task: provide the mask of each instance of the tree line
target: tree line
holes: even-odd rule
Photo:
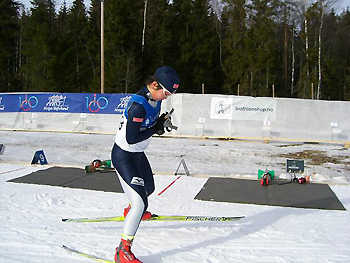
[[[332,8],[336,0],[320,0],[316,1],[300,0],[224,0],[220,1],[198,0],[104,0],[104,84],[106,93],[134,93],[160,65],[169,65],[177,70],[181,79],[180,91],[190,93],[228,94],[254,96],[269,96],[339,100],[350,100],[350,10],[337,14]],[[0,92],[86,92],[99,93],[101,88],[101,0],[92,0],[89,9],[85,7],[83,0],[75,0],[69,8],[65,2],[58,7],[53,0],[33,0],[31,9],[26,9],[14,0],[0,0]]]

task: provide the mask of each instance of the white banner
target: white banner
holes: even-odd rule
[[[245,120],[268,121],[274,121],[276,118],[276,100],[268,98],[252,98],[248,97],[240,98],[227,98],[213,97],[211,103],[211,119]]]

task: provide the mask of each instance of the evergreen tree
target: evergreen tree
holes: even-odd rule
[[[52,86],[51,66],[53,55],[53,47],[56,43],[55,36],[55,30],[54,26],[55,22],[55,12],[54,3],[50,0],[32,0],[33,7],[31,9],[31,14],[28,18],[27,23],[23,24],[23,36],[22,47],[23,61],[21,69],[25,90],[32,91],[49,91]]]
[[[248,6],[249,12],[249,19],[248,23],[249,27],[248,32],[248,38],[250,42],[248,46],[247,55],[249,65],[250,83],[250,95],[255,96],[272,96],[271,87],[274,84],[276,80],[275,70],[277,54],[276,46],[278,46],[278,42],[276,37],[277,27],[275,22],[276,20],[276,2],[272,0],[252,0]]]
[[[279,43],[278,48],[278,52],[276,64],[281,66],[276,66],[276,70],[274,73],[276,76],[276,81],[277,87],[281,87],[276,90],[276,95],[280,97],[287,97],[291,95],[293,96],[294,90],[295,66],[295,41],[294,36],[295,32],[295,28],[297,24],[296,19],[295,4],[289,0],[282,0],[279,6],[278,11],[277,25],[278,29],[277,34]]]
[[[308,1],[304,0],[226,0],[222,2],[205,0],[179,0],[167,1],[137,0],[132,2],[125,0],[105,1],[104,9],[105,45],[105,93],[132,93],[137,91],[144,80],[153,73],[157,67],[164,65],[172,66],[178,71],[181,81],[181,92],[202,93],[202,82],[205,86],[205,93],[216,93],[237,94],[237,88],[240,84],[240,95],[263,96],[271,96],[271,86],[275,84],[275,95],[280,96],[342,100],[350,100],[350,41],[349,37],[350,19],[350,10],[339,16],[327,9],[335,0]],[[101,1],[92,0],[88,14],[82,0],[75,0],[69,9],[65,1],[56,14],[54,0],[33,0],[30,12],[22,11],[13,0],[1,0],[0,8],[0,92],[17,91],[100,92],[101,58],[101,22]]]
[[[19,44],[19,28],[18,23],[19,21],[17,12],[18,4],[11,0],[1,0],[0,3],[0,92],[17,91],[19,90],[18,75],[18,60],[19,56],[18,52]]]
[[[173,38],[175,41],[173,23],[176,18],[172,14],[167,0],[163,0],[159,1],[147,1],[147,8],[144,21],[145,25],[144,40],[144,46],[142,52],[142,75],[147,76],[151,76],[157,68],[163,65],[174,65],[174,61],[176,61],[176,55],[173,51]]]
[[[219,52],[220,44],[218,36],[216,33],[215,23],[217,19],[210,5],[210,1],[204,0],[196,0],[193,4],[193,12],[195,19],[194,29],[192,41],[194,55],[193,68],[194,93],[201,93],[201,84],[205,84],[205,93],[210,93],[219,94],[223,93],[222,89],[223,81],[223,77],[219,63]]]
[[[59,92],[73,92],[75,89],[71,90],[69,86],[68,77],[71,73],[71,69],[70,65],[74,64],[73,58],[68,51],[70,48],[71,43],[69,37],[69,32],[68,19],[69,11],[67,7],[65,0],[58,13],[56,24],[57,30],[57,36],[56,41],[53,52],[54,56],[52,65],[51,72],[53,79],[52,91]]]
[[[173,25],[174,31],[173,37],[175,37],[173,42],[174,54],[178,54],[175,66],[178,71],[181,78],[181,83],[183,92],[201,93],[201,88],[203,82],[206,88],[206,93],[221,93],[222,80],[220,72],[219,53],[220,43],[216,33],[215,24],[215,17],[210,7],[209,1],[203,0],[199,0],[193,1],[189,0],[183,1],[173,1],[172,8],[172,12],[176,18]]]
[[[318,83],[318,67],[317,63],[318,53],[318,34],[319,20],[317,8],[317,2],[306,9],[304,16],[304,22],[302,25],[299,35],[301,41],[300,45],[303,46],[302,53],[300,53],[300,77],[298,81],[297,89],[297,93],[299,98],[316,98],[316,87]]]
[[[89,58],[91,66],[91,76],[88,90],[91,92],[100,92],[101,84],[101,4],[100,0],[92,0],[90,7],[89,13],[89,17],[87,27],[87,33],[86,52]],[[105,23],[109,21],[105,21]]]
[[[338,35],[338,23],[337,18],[334,12],[326,15],[324,21],[326,26],[324,28],[322,50],[324,50],[322,57],[322,98],[325,99],[341,100],[344,99],[343,92],[343,85],[341,84],[343,79],[343,74],[342,67],[344,66],[344,62],[342,58],[342,46],[341,47]]]
[[[229,94],[238,94],[238,84],[240,88],[240,95],[246,95],[250,94],[249,89],[249,80],[247,72],[248,67],[247,60],[247,44],[249,40],[247,40],[247,29],[246,25],[247,21],[246,8],[246,0],[230,0],[225,3],[225,7],[222,16],[224,32],[223,33],[223,68],[225,79],[225,91]]]
[[[337,33],[338,45],[334,47],[334,51],[337,51],[336,62],[338,68],[338,72],[340,77],[336,79],[333,79],[333,83],[339,90],[339,100],[345,100],[350,101],[350,34],[349,36],[350,28],[350,11],[349,9],[341,15],[339,20]]]
[[[196,88],[193,79],[193,68],[191,64],[193,60],[194,49],[196,48],[192,43],[193,38],[195,18],[193,14],[193,5],[191,0],[174,0],[170,6],[170,11],[172,19],[172,37],[171,46],[169,46],[168,56],[172,56],[173,62],[170,66],[173,66],[177,71],[180,77],[181,92],[189,92],[198,93],[199,87]]]
[[[144,2],[140,0],[133,1],[131,5],[129,0],[116,0],[114,1],[107,1],[105,4],[105,58],[106,62],[105,67],[105,73],[106,79],[105,84],[106,88],[106,92],[115,93],[131,93],[137,91],[140,87],[141,77],[140,79],[139,72],[142,64],[140,60],[141,54],[141,50],[143,23],[143,14]]]
[[[67,81],[66,85],[69,90],[80,93],[83,92],[87,92],[88,90],[90,79],[92,75],[92,69],[86,44],[88,38],[86,34],[87,32],[87,24],[88,20],[85,6],[83,0],[75,0],[72,6],[69,11],[68,19],[67,23],[68,29],[69,48],[67,50],[68,55],[73,59],[71,64],[67,65],[69,72],[66,77]]]

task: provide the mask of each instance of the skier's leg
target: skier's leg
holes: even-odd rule
[[[155,189],[153,173],[150,165],[145,153],[142,153],[139,164],[140,172],[142,173],[145,185],[145,187],[146,195],[149,196],[153,193]]]
[[[128,198],[131,205],[131,208],[125,219],[123,229],[123,235],[130,236],[134,236],[139,226],[142,216],[148,205],[147,197],[145,197],[145,193],[143,194],[144,198],[142,198],[140,194],[134,189],[134,185],[132,188],[120,175],[118,175],[123,189]]]
[[[119,246],[116,250],[115,257],[115,262],[123,263],[124,262],[140,262],[131,251],[131,245],[141,220],[143,213],[147,207],[148,203],[143,180],[138,168],[137,165],[141,155],[127,152],[122,150],[115,144],[112,151],[112,158],[113,164],[116,169],[122,187],[132,206],[124,222],[123,231],[121,241]]]
[[[143,153],[133,153],[125,151],[116,145],[114,145],[112,152],[112,159],[113,165],[116,169],[123,189],[128,198],[131,205],[131,208],[125,219],[124,225],[124,229],[123,233],[126,235],[134,236],[138,228],[139,224],[144,212],[147,209],[148,203],[145,187],[145,185],[141,171],[143,170],[139,168],[141,156],[142,158]]]

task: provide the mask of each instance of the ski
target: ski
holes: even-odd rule
[[[244,218],[244,216],[226,217],[203,216],[172,216],[160,215],[152,214],[152,218],[142,221],[231,221],[238,220]],[[124,216],[118,216],[116,217],[110,217],[88,218],[70,218],[62,219],[63,222],[87,223],[100,222],[119,222],[124,221]]]
[[[114,259],[113,261],[104,259],[99,257],[95,255],[88,254],[63,245],[63,248],[68,251],[85,257],[88,258],[89,258],[96,261],[106,263],[115,263]]]

